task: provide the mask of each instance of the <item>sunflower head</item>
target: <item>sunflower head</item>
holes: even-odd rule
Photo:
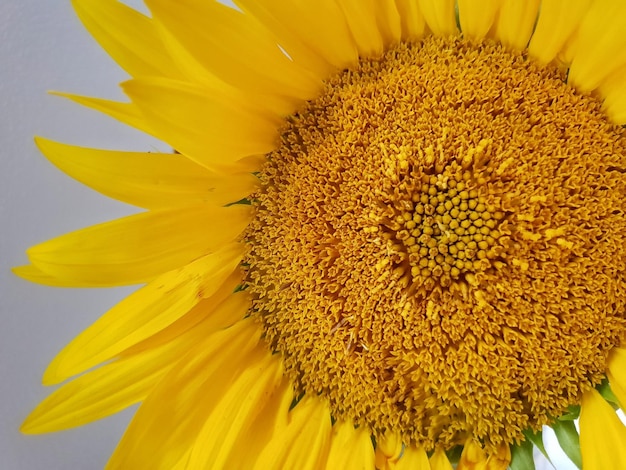
[[[149,17],[112,0],[75,0],[76,11],[99,42],[133,77],[122,86],[130,99],[126,104],[75,96],[71,98],[162,139],[177,151],[170,155],[83,149],[40,139],[41,150],[65,172],[105,194],[145,208],[145,212],[63,236],[29,249],[30,264],[15,271],[33,281],[62,286],[105,286],[146,283],[68,345],[50,365],[44,381],[54,384],[103,363],[56,390],[24,423],[25,432],[43,432],[81,425],[137,402],[143,402],[109,464],[110,468],[392,468],[477,469],[533,468],[533,445],[541,448],[541,427],[551,426],[569,457],[585,470],[626,466],[626,431],[614,410],[626,401],[626,277],[626,202],[626,86],[626,4],[613,0],[551,1],[329,0],[317,1],[237,0],[235,9],[211,0],[148,0]]]

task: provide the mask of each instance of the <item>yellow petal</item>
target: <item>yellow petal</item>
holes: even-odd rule
[[[293,24],[284,22],[284,11],[277,9],[275,4],[265,5],[266,2],[260,2],[257,0],[234,0],[234,2],[242,11],[254,17],[258,21],[265,26],[267,30],[272,32],[277,39],[277,43],[284,49],[294,62],[298,64],[320,79],[324,79],[334,71],[334,67],[317,52],[311,46],[306,44],[306,40],[300,37],[298,30]]]
[[[244,248],[238,244],[234,244],[211,255],[206,256],[180,269],[166,273],[117,304],[71,342],[58,354],[48,367],[44,375],[44,384],[57,383],[113,357],[132,346],[164,329],[189,312],[201,299],[210,297],[218,291],[240,261]],[[248,300],[246,295],[233,295],[230,308],[242,313],[247,310]],[[219,293],[222,297],[230,293]]]
[[[383,39],[383,41],[387,46],[399,43],[402,37],[402,24],[400,14],[394,0],[376,0],[375,5],[376,9],[375,16],[377,20],[379,29]]]
[[[260,332],[251,320],[243,320],[233,326],[209,336],[192,348],[152,391],[139,408],[107,465],[107,469],[139,469],[143,468],[168,470],[178,463],[192,447],[203,425],[213,408],[216,401],[223,397],[237,376],[245,369],[251,352],[259,342]]]
[[[614,123],[621,125],[626,124],[626,64],[625,64],[605,78],[598,89],[599,94],[604,100],[602,106],[604,111]]]
[[[293,400],[293,385],[284,379],[282,385],[269,397],[267,402],[247,431],[240,434],[233,447],[227,462],[223,468],[244,469],[252,468],[257,457],[270,441],[275,434],[280,434],[288,425],[288,411]],[[246,449],[246,452],[241,452],[241,449]]]
[[[425,451],[422,447],[407,446],[399,460],[391,468],[395,470],[430,470],[430,466],[428,457]]]
[[[555,59],[558,63],[567,65],[568,66],[570,65],[577,50],[579,39],[579,27],[576,28],[570,37],[565,43]]]
[[[614,348],[609,355],[607,374],[611,389],[619,401],[621,409],[626,409],[626,349],[622,348]]]
[[[463,36],[470,39],[479,40],[484,38],[490,30],[498,12],[502,0],[484,0],[478,3],[474,0],[458,0],[459,19]]]
[[[275,435],[261,453],[255,463],[254,470],[280,470],[284,469],[315,470],[323,467],[324,461],[326,463],[331,431],[330,411],[325,403],[318,397],[306,395],[289,413],[289,423],[286,428],[276,430]]]
[[[184,454],[178,461],[178,462],[171,467],[171,470],[189,470],[189,468],[188,464],[191,453],[190,449],[189,451]]]
[[[398,433],[389,431],[382,436],[379,436],[376,441],[375,460],[376,468],[383,470],[390,470],[392,467],[398,460],[402,454],[404,447],[400,436]]]
[[[179,73],[170,57],[165,50],[152,20],[120,2],[113,0],[72,0],[75,11],[85,26],[93,36],[117,63],[133,76],[153,75],[171,77],[178,77]]]
[[[582,469],[589,470],[621,469],[626,467],[626,428],[613,409],[602,397],[597,391],[592,389],[584,394],[582,399],[579,426],[580,424],[580,443],[582,458]]]
[[[341,69],[348,67],[357,63],[358,59],[357,49],[344,17],[335,0],[318,0],[314,2],[286,2],[282,0],[265,0],[261,3],[257,0],[236,0],[237,4],[242,6],[244,10],[254,12],[254,16],[264,22],[269,29],[275,32],[274,26],[279,26],[278,31],[282,32],[279,37],[286,38],[293,37],[298,39],[293,44],[301,43],[336,68]],[[288,40],[283,44],[289,54],[290,43]],[[261,4],[256,7],[254,3]]]
[[[147,124],[138,108],[133,103],[126,103],[97,98],[81,96],[77,95],[59,92],[51,92],[51,94],[63,97],[71,100],[79,104],[107,115],[123,123],[148,134],[155,136],[154,132]]]
[[[92,285],[89,283],[82,283],[72,280],[57,278],[46,273],[45,273],[33,265],[23,265],[21,266],[13,267],[12,272],[17,276],[34,283],[55,287],[88,287]]]
[[[505,445],[498,448],[495,453],[488,455],[486,453],[478,442],[470,438],[466,443],[463,449],[460,460],[457,466],[457,470],[506,470],[511,462],[511,454],[509,446]]]
[[[66,234],[30,248],[27,253],[32,264],[44,273],[69,281],[75,281],[77,285],[114,286],[148,282],[160,274],[180,267],[203,255],[216,250],[237,237],[246,226],[250,218],[251,208],[246,205],[235,205],[227,207],[218,207],[207,205],[199,205],[176,209],[168,209],[142,213],[97,225]]]
[[[418,0],[419,6],[427,24],[431,31],[438,36],[446,36],[453,35],[458,33],[455,16],[455,0]]]
[[[598,87],[605,78],[622,66],[626,64],[626,36],[624,32],[626,28],[626,2],[619,0],[598,0],[593,2],[579,29],[577,42],[568,76],[568,82],[583,92],[590,91]]]
[[[277,144],[277,134],[278,120],[263,114],[258,110],[250,109],[250,105],[233,96],[225,96],[218,90],[213,90],[185,83],[162,79],[138,79],[122,84],[125,91],[142,112],[146,121],[157,133],[160,137],[189,158],[210,169],[217,170],[236,165],[237,161],[250,155],[265,154],[274,149]]]
[[[292,61],[277,47],[275,38],[251,16],[217,2],[208,0],[148,0],[147,4],[154,16],[189,52],[194,58],[208,70],[228,83],[245,90],[249,90],[259,93],[289,96],[299,100],[304,100],[315,97],[322,83]]]
[[[429,459],[431,470],[453,470],[453,468],[443,449],[438,448]]]
[[[136,206],[152,209],[164,208],[189,204],[208,203],[223,205],[238,201],[250,194],[258,184],[258,178],[248,173],[240,173],[232,175],[220,175],[210,171],[179,154],[147,153],[101,150],[68,145],[41,138],[36,138],[36,144],[44,155],[56,166],[71,177],[108,196]]]
[[[396,0],[396,5],[400,14],[402,31],[402,38],[405,40],[417,40],[423,37],[425,33],[426,27],[425,19],[419,7],[418,0]]]
[[[499,12],[495,30],[495,36],[504,45],[513,49],[522,50],[528,46],[537,18],[540,3],[540,0],[527,0],[523,1],[515,0],[502,0],[502,4]]]
[[[490,455],[486,463],[485,470],[507,470],[511,461],[511,453],[510,446],[506,445],[503,445],[498,448],[496,452]]]
[[[548,63],[555,59],[573,33],[578,27],[582,19],[590,6],[592,0],[552,0],[542,2],[537,24],[528,48],[530,56],[543,63]]]
[[[219,402],[215,402],[213,411],[203,425],[202,429],[198,435],[189,460],[189,468],[228,468],[228,458],[232,451],[242,451],[236,447],[240,435],[249,429],[260,412],[268,403],[276,389],[280,386],[283,373],[281,359],[263,347],[259,351],[257,355],[226,392]]]
[[[374,449],[371,440],[369,431],[361,427],[356,429],[351,423],[344,421],[333,424],[330,446],[326,468],[331,469],[360,470],[370,470],[374,468]]]
[[[361,57],[375,57],[381,55],[384,48],[383,39],[378,28],[374,0],[343,0],[338,3],[344,15],[356,44]]]
[[[484,470],[487,462],[487,456],[479,443],[470,438],[465,444],[456,470]]]

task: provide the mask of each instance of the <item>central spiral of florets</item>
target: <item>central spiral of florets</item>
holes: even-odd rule
[[[483,272],[491,267],[491,261],[503,253],[504,247],[498,241],[500,233],[496,228],[505,215],[502,211],[497,211],[493,205],[487,203],[487,197],[479,195],[479,189],[487,181],[482,175],[476,176],[468,169],[474,162],[470,156],[462,165],[454,161],[444,168],[422,175],[415,190],[403,211],[384,225],[394,233],[394,238],[406,249],[412,280],[430,290],[437,284],[446,287],[463,275]]]
[[[496,44],[427,38],[419,44],[404,44],[329,80],[320,96],[287,120],[278,149],[270,154],[260,175],[262,189],[254,195],[255,217],[246,233],[246,285],[254,300],[251,314],[261,323],[269,349],[279,353],[298,392],[320,394],[328,400],[333,416],[370,429],[375,437],[392,430],[406,443],[449,449],[471,436],[488,446],[508,445],[522,438],[524,429],[536,429],[578,402],[583,392],[601,381],[608,352],[626,338],[626,199],[626,142],[623,129],[608,124],[597,101],[570,88],[558,68],[538,66],[521,54],[509,52]]]

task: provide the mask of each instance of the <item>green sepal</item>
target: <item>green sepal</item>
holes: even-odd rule
[[[234,205],[252,205],[252,199],[246,197],[234,202],[226,204],[225,207],[228,207]]]
[[[511,446],[511,461],[509,466],[510,470],[535,470],[535,464],[533,456],[533,442],[529,440],[525,440],[519,445]]]
[[[547,460],[551,463],[551,460],[547,452],[543,443],[542,435],[542,431],[533,432],[533,431],[529,429],[523,432],[526,439],[536,446],[541,452]]]
[[[577,430],[573,421],[562,421],[556,420],[551,427],[554,431],[560,445],[564,452],[576,466],[580,469],[582,468],[582,461],[579,440],[579,435]]]
[[[558,418],[558,420],[563,421],[572,421],[578,419],[580,414],[580,406],[578,405],[570,405],[567,410],[567,412],[562,415]]]
[[[300,401],[304,398],[305,394],[306,393],[302,393],[299,395],[294,397],[290,405],[289,410],[290,411],[295,408]]]
[[[455,446],[455,447],[445,452],[448,459],[452,465],[457,465],[460,460],[461,455],[463,450],[463,446]]]

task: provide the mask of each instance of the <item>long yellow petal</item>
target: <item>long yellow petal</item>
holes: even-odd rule
[[[331,437],[330,446],[326,468],[331,469],[360,470],[373,470],[375,457],[374,449],[371,440],[369,431],[363,428],[355,429],[353,425],[345,420],[334,424]]]
[[[12,272],[17,276],[34,283],[40,284],[53,287],[89,287],[92,285],[89,282],[81,283],[75,280],[62,279],[50,275],[44,272],[32,265],[24,265],[20,266],[12,267]]]
[[[71,0],[77,14],[87,29],[114,60],[132,76],[139,76],[152,75],[170,77],[178,77],[179,73],[170,57],[166,52],[161,42],[153,21],[149,18],[116,0]]]
[[[513,49],[522,50],[526,48],[529,42],[536,22],[540,4],[540,0],[527,0],[523,1],[515,0],[502,0],[502,4],[498,16],[495,29],[495,36],[504,45]]]
[[[614,348],[609,355],[607,374],[611,389],[619,401],[620,406],[622,409],[626,409],[626,349],[622,348]]]
[[[119,102],[103,99],[83,96],[60,92],[51,92],[51,94],[69,99],[81,105],[102,113],[136,129],[151,135],[155,136],[155,131],[148,126],[138,108],[132,103]]]
[[[241,299],[237,299],[238,295],[231,295],[228,299],[222,303],[214,296],[209,300],[205,301],[174,326],[168,328],[120,355],[118,359],[86,373],[59,388],[47,398],[31,413],[22,426],[22,431],[26,433],[36,433],[51,432],[78,426],[103,418],[144,399],[158,382],[179,360],[188,350],[217,331],[233,324],[240,320],[246,312],[247,305],[241,306]],[[211,301],[219,304],[211,306]]]
[[[431,470],[453,470],[453,468],[443,449],[437,448],[429,460],[431,468]]]
[[[417,40],[423,37],[426,31],[426,24],[424,16],[421,11],[418,4],[418,0],[396,0],[396,5],[400,14],[401,19],[402,39],[407,40]]]
[[[235,379],[246,368],[251,351],[257,346],[261,333],[251,320],[243,320],[233,326],[210,335],[182,356],[178,366],[171,369],[142,403],[107,465],[107,469],[141,469],[168,470],[178,463],[191,449],[203,425],[214,406],[214,402],[223,397]]]
[[[582,398],[580,418],[580,443],[582,458],[582,467],[586,470],[595,470],[618,469],[626,468],[626,428],[613,409],[596,390],[592,389],[584,394]]]
[[[228,468],[228,458],[232,451],[237,451],[238,438],[252,426],[255,419],[267,404],[274,393],[281,383],[283,372],[280,358],[263,347],[259,349],[258,354],[227,391],[220,401],[215,402],[213,411],[205,422],[197,438],[188,463],[189,468]]]
[[[528,48],[530,56],[543,63],[548,63],[555,59],[573,33],[580,24],[590,5],[593,0],[550,0],[542,2],[537,24]]]
[[[430,466],[428,457],[424,449],[420,447],[406,446],[402,455],[395,465],[391,466],[395,470],[430,470]]]
[[[257,470],[279,470],[291,468],[305,470],[314,470],[322,468],[327,459],[331,429],[330,411],[325,403],[318,397],[306,395],[289,413],[289,423],[287,427],[276,432],[273,438],[260,454],[253,468]]]
[[[605,78],[622,66],[626,65],[626,36],[624,32],[626,28],[626,2],[619,0],[598,0],[593,2],[579,29],[578,38],[569,71],[568,82],[583,92],[591,91],[598,87]]]
[[[68,233],[28,249],[27,254],[32,264],[44,273],[69,281],[76,281],[76,285],[115,286],[148,282],[160,274],[180,267],[205,254],[215,251],[238,236],[249,222],[251,211],[250,206],[236,205],[225,207],[200,205],[176,209],[168,209],[142,213]]]
[[[236,166],[238,160],[248,156],[269,153],[277,144],[277,130],[279,121],[250,108],[249,104],[237,99],[233,96],[225,96],[213,90],[185,83],[161,79],[137,79],[123,84],[124,90],[143,113],[145,119],[151,128],[155,129],[160,137],[189,158],[212,170],[220,170]]]
[[[344,17],[335,0],[318,0],[314,2],[301,2],[278,0],[238,0],[234,2],[241,6],[245,11],[249,11],[266,24],[268,29],[275,30],[274,26],[278,26],[279,36],[286,40],[284,45],[289,53],[290,37],[298,38],[293,44],[301,43],[336,68],[341,69],[348,67],[357,63],[358,59],[357,49]]]
[[[147,4],[156,19],[208,70],[228,83],[245,90],[249,90],[259,93],[289,96],[299,100],[305,100],[314,97],[321,87],[321,82],[287,57],[277,46],[275,38],[251,16],[211,0],[147,0]]]
[[[446,36],[453,35],[458,33],[455,16],[455,0],[418,0],[419,6],[428,26],[433,33],[438,36]]]
[[[68,145],[41,138],[36,138],[36,143],[40,150],[51,162],[65,173],[84,184],[108,196],[130,204],[150,209],[156,209],[202,203],[222,205],[238,201],[250,194],[258,184],[258,178],[249,173],[240,173],[232,175],[220,175],[210,171],[179,154],[147,153],[101,150]]]
[[[383,39],[378,28],[374,0],[343,0],[338,3],[344,15],[353,37],[357,45],[358,50],[361,57],[375,57],[381,55],[384,49]]]
[[[496,18],[502,0],[484,0],[478,3],[474,0],[458,0],[459,19],[463,36],[470,39],[477,40],[483,39],[490,30]]]
[[[114,357],[126,349],[164,329],[189,312],[201,299],[210,297],[222,288],[223,284],[239,263],[244,250],[240,244],[234,244],[211,255],[206,256],[180,269],[166,273],[121,301],[68,344],[55,358],[48,367],[44,375],[44,384],[54,384]],[[233,295],[232,306],[237,311],[245,311],[248,303],[247,295]],[[222,297],[230,293],[219,293]]]

